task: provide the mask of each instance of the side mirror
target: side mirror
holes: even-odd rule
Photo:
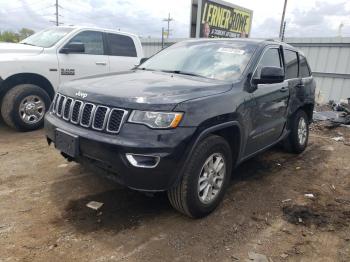
[[[71,42],[64,46],[60,51],[60,53],[66,53],[64,54],[73,53],[84,53],[85,51],[85,47],[83,43],[79,42]]]
[[[140,63],[141,64],[148,60],[148,58],[141,58]]]
[[[280,83],[284,81],[285,77],[285,76],[284,72],[282,68],[274,67],[263,67],[261,70],[260,78],[254,78],[253,81],[254,84],[265,84]]]

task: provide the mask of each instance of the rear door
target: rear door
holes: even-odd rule
[[[293,50],[286,48],[284,48],[284,56],[286,72],[286,79],[288,82],[288,84],[290,92],[290,96],[288,108],[288,115],[290,116],[297,108],[301,106],[304,94],[304,90],[300,87],[302,86],[301,82],[299,66],[299,60],[297,52]]]
[[[103,33],[98,31],[88,31],[80,32],[69,40],[67,44],[71,42],[79,42],[84,44],[85,48],[85,53],[72,53],[66,54],[62,53],[58,53],[58,58],[60,74],[60,81],[63,82],[86,76],[107,73],[109,70],[109,60],[107,55],[105,55],[105,50],[103,37]]]
[[[106,33],[107,42],[109,59],[110,65],[110,71],[113,72],[128,70],[132,68],[139,63],[139,58],[137,57],[137,53],[134,41],[132,37],[126,35],[114,33]]]
[[[270,145],[279,139],[281,135],[286,122],[287,108],[289,93],[287,80],[280,83],[266,84],[258,84],[255,88],[253,95],[255,102],[255,115],[253,121],[253,126],[252,131],[249,136],[246,148],[245,156],[248,156]],[[268,46],[264,51],[253,74],[253,78],[259,78],[262,67],[278,67],[283,68],[282,56],[280,46]]]
[[[300,68],[299,73],[301,80],[301,82],[299,87],[301,90],[300,94],[304,94],[304,98],[302,102],[307,103],[314,103],[315,89],[315,83],[312,76],[311,75],[311,71],[306,59],[300,52],[299,54]]]

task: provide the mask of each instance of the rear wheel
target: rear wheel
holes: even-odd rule
[[[3,119],[7,125],[16,129],[20,131],[28,131],[37,129],[43,126],[45,112],[49,108],[51,101],[49,95],[41,88],[35,85],[29,84],[22,84],[14,87],[7,92],[3,99],[1,107],[1,112]]]
[[[309,121],[307,115],[303,110],[299,110],[294,114],[290,120],[291,122],[290,133],[288,137],[286,138],[285,142],[285,146],[288,151],[294,153],[298,154],[304,151],[307,146],[308,142],[309,132]]]
[[[232,156],[230,147],[226,140],[220,136],[212,135],[200,142],[200,143],[195,149],[190,160],[186,165],[182,179],[177,186],[168,191],[168,197],[173,207],[185,215],[196,218],[204,217],[210,213],[219,205],[222,200],[229,182],[232,168]]]

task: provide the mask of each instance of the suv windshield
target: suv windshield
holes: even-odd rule
[[[229,81],[234,80],[239,78],[246,67],[252,55],[256,48],[255,44],[239,41],[235,42],[231,41],[203,41],[199,42],[184,42],[176,44],[160,52],[139,66],[139,69],[169,72],[181,74],[192,75],[220,80]]]
[[[43,47],[45,48],[53,46],[55,44],[67,34],[73,30],[73,28],[53,28],[45,30],[44,30],[32,35],[25,39],[19,43],[24,44],[36,46]]]

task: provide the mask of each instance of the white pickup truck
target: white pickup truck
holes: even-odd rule
[[[50,105],[52,99],[59,84],[63,82],[86,76],[126,70],[130,69],[139,63],[143,56],[142,47],[139,38],[135,35],[118,31],[84,27],[60,27],[48,29],[37,33],[16,44],[8,43],[0,43],[0,108],[2,118],[6,124],[20,131],[34,130],[43,126],[43,118]]]

